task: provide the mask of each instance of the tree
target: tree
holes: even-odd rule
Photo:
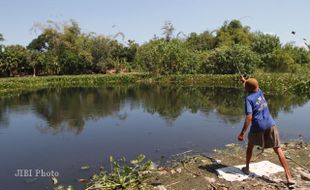
[[[253,73],[255,70],[260,61],[257,55],[253,52],[251,50],[249,47],[240,45],[235,45],[231,47],[226,47],[218,48],[212,51],[209,56],[203,67],[206,73],[223,74],[234,74],[249,73]]]
[[[216,47],[227,46],[232,46],[235,44],[247,45],[247,46],[251,44],[253,36],[252,35],[250,31],[250,27],[246,26],[242,26],[241,22],[238,20],[233,20],[229,22],[225,21],[223,25],[220,29],[217,30],[215,40],[216,38]]]
[[[284,44],[283,50],[289,54],[293,59],[296,64],[303,65],[310,64],[310,53],[305,48],[301,47],[297,47],[290,44],[286,44],[285,46]]]
[[[92,66],[92,70],[96,72],[99,72],[104,73],[108,70],[114,69],[121,70],[124,65],[126,65],[126,59],[125,55],[123,55],[124,48],[122,44],[121,44],[116,40],[112,38],[101,35],[97,36],[95,36],[90,38],[90,48],[91,56],[93,57]]]
[[[267,70],[273,72],[289,72],[293,70],[295,66],[294,60],[288,52],[283,49],[279,48],[275,50],[274,50],[271,57],[270,61],[267,66]]]
[[[310,49],[310,43],[306,40],[308,39],[304,38],[304,43],[308,49],[309,51]]]
[[[5,40],[4,39],[4,38],[2,34],[0,32],[0,42]]]
[[[6,46],[5,50],[2,54],[2,59],[0,67],[2,77],[3,76],[15,76],[20,75],[27,74],[27,50],[23,46],[17,45],[9,45],[11,46]]]
[[[188,38],[186,40],[186,44],[191,48],[195,50],[203,51],[208,50],[214,49],[215,47],[215,38],[212,34],[212,32],[206,31],[204,33],[198,34],[194,32],[190,34]]]
[[[271,57],[274,50],[280,48],[281,48],[280,38],[274,35],[266,34],[259,32],[257,33],[255,33],[252,44],[251,45],[251,49],[258,54],[261,60],[261,66],[264,67],[271,61]]]
[[[120,49],[118,57],[122,60],[124,60],[128,65],[129,69],[137,68],[137,66],[134,61],[135,59],[136,54],[139,47],[139,44],[132,40],[128,40],[128,45],[121,48]]]
[[[44,58],[43,62],[46,74],[58,74],[62,71],[60,71],[59,56],[62,52],[61,45],[61,38],[60,40],[62,33],[59,24],[52,22],[53,23],[46,26],[42,24],[37,24],[37,26],[42,32],[37,38],[33,39],[27,47],[27,49],[32,50],[36,50],[44,54],[43,58]],[[51,23],[51,20],[50,22],[47,23]]]
[[[71,19],[70,22],[61,25],[53,22],[45,26],[40,25],[42,33],[28,45],[28,48],[37,50],[41,52],[49,52],[50,55],[52,52],[57,59],[54,63],[53,67],[55,70],[56,74],[74,74],[87,73],[91,66],[92,59],[90,50],[86,43],[87,35],[82,34],[79,26],[77,22]]]
[[[163,34],[166,40],[166,41],[170,41],[171,40],[173,36],[173,31],[174,33],[175,29],[172,23],[170,22],[172,21],[166,21],[164,25],[161,29],[162,31],[163,29]]]
[[[2,74],[2,66],[5,65],[4,60],[4,47],[1,43],[0,46],[0,70],[1,68],[0,73],[0,77]],[[0,42],[3,41],[4,41],[3,35],[0,33]]]
[[[139,66],[146,71],[152,72],[154,74],[190,74],[199,73],[204,58],[204,54],[201,54],[198,52],[193,51],[187,48],[186,44],[181,41],[177,39],[174,39],[170,41],[167,41],[163,39],[154,40],[142,45],[138,50],[136,57],[136,61]]]
[[[33,72],[32,73],[35,78],[37,71],[38,66],[39,67],[43,67],[42,66],[44,62],[44,54],[39,52],[38,50],[28,50],[28,55],[27,59],[28,65],[32,68]]]
[[[281,45],[279,37],[275,35],[260,33],[262,32],[259,32],[254,35],[253,41],[251,45],[251,49],[255,52],[259,54],[265,54],[272,53],[274,49],[282,47],[281,46]]]

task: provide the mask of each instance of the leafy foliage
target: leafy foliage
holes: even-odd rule
[[[289,54],[293,59],[295,63],[295,64],[304,65],[309,65],[310,63],[310,56],[309,51],[302,47],[297,47],[290,44],[286,44],[283,48],[283,50]]]
[[[249,73],[253,73],[259,62],[260,61],[257,55],[248,48],[248,47],[240,45],[236,45],[230,48],[225,47],[221,48],[218,48],[211,52],[204,66],[205,72],[209,73],[220,74],[234,74]]]
[[[203,51],[210,50],[215,48],[215,38],[210,31],[206,31],[204,33],[198,34],[194,32],[190,34],[188,38],[186,40],[186,44],[191,48],[195,50]]]
[[[46,75],[89,74],[98,73],[118,73],[135,71],[166,75],[171,74],[194,74],[201,73],[230,74],[242,72],[251,73],[257,68],[269,72],[294,72],[310,65],[310,53],[308,49],[294,46],[290,44],[281,44],[278,36],[256,32],[251,32],[249,26],[245,26],[238,20],[227,21],[218,29],[211,31],[207,30],[200,33],[193,32],[188,35],[181,32],[174,36],[176,29],[170,21],[165,22],[162,31],[163,38],[155,37],[151,40],[140,45],[132,40],[125,41],[125,35],[121,32],[111,35],[98,35],[94,33],[83,33],[76,21],[72,20],[66,23],[57,23],[53,21],[48,21],[44,24],[37,24],[33,27],[41,32],[26,48],[19,45],[12,45],[8,46],[0,45],[0,77],[31,75],[35,76]],[[121,43],[116,39],[122,36]],[[0,33],[0,42],[4,39]],[[304,44],[308,45],[306,39]],[[180,33],[183,37],[179,38]]]
[[[251,49],[255,52],[259,54],[267,54],[272,53],[274,49],[279,48],[281,47],[280,38],[274,35],[261,33],[262,32],[259,32],[255,34],[253,41],[251,45]]]
[[[200,69],[203,59],[203,55],[191,50],[187,49],[185,44],[181,41],[177,39],[168,42],[164,40],[160,39],[158,40],[154,40],[148,43],[141,46],[138,50],[136,58],[137,64],[139,64],[142,69],[151,72],[155,74],[190,74],[199,73]]]
[[[0,68],[0,75],[3,76],[16,76],[21,74],[22,73],[27,72],[27,59],[26,61],[27,54],[27,50],[23,46],[17,45],[11,45],[5,47],[5,51],[1,53]]]
[[[226,21],[223,26],[219,29],[217,30],[216,39],[216,45],[217,47],[226,46],[233,46],[234,44],[249,45],[251,44],[253,36],[252,35],[250,32],[250,27],[246,26],[244,27],[239,20],[233,20],[230,22]]]
[[[90,180],[85,179],[81,181],[86,184],[86,190],[90,190],[94,189],[99,190],[135,190],[139,189],[142,190],[147,189],[146,185],[142,183],[145,178],[145,174],[142,172],[149,170],[152,161],[145,161],[145,156],[141,154],[136,159],[130,162],[132,166],[125,164],[126,160],[123,158],[119,160],[115,160],[111,155],[110,157],[111,171],[107,172],[104,168],[101,168],[98,174],[93,175]],[[73,188],[70,186],[66,188],[60,185],[54,188],[54,190],[70,190]]]
[[[271,56],[270,61],[266,66],[269,71],[274,71],[287,72],[294,68],[294,60],[290,54],[286,51],[282,49],[277,49],[275,50],[274,50]]]

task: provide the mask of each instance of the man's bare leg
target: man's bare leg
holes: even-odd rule
[[[288,165],[288,163],[281,148],[279,147],[275,147],[273,148],[275,152],[278,156],[279,160],[281,164],[284,169],[286,176],[288,184],[289,183],[294,183],[294,181],[291,175]]]
[[[254,146],[253,144],[248,144],[246,154],[246,167],[242,168],[242,170],[245,174],[249,174],[250,173],[249,168],[249,166],[251,159]]]

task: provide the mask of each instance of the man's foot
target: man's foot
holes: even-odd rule
[[[289,180],[287,180],[287,184],[295,184],[297,182],[295,180],[291,179]]]
[[[245,167],[244,166],[241,170],[244,174],[249,175],[250,173],[249,168]]]
[[[289,189],[294,189],[295,185],[296,185],[296,181],[292,179],[288,179],[290,180],[287,180],[287,185]]]

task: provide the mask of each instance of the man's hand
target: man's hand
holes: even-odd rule
[[[244,139],[244,133],[241,132],[238,137],[239,142],[240,141],[243,141]]]
[[[244,76],[241,75],[240,77],[240,81],[243,83],[245,83],[246,80]]]

